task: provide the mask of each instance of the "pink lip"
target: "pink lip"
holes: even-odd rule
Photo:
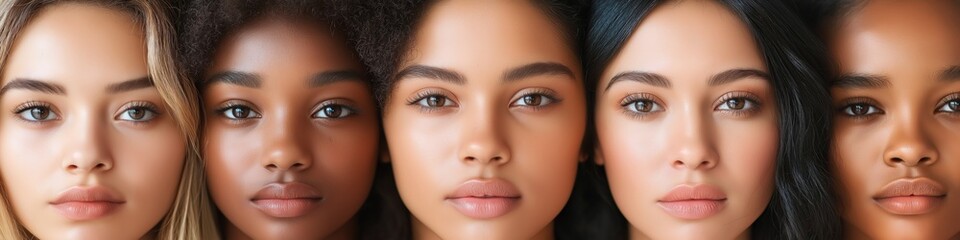
[[[521,196],[520,192],[513,184],[508,181],[500,179],[490,179],[486,180],[471,180],[462,184],[451,194],[445,198],[454,208],[462,214],[468,217],[478,219],[487,219],[494,218],[505,215],[517,207]]]
[[[316,208],[323,199],[323,197],[315,187],[306,184],[293,182],[295,183],[275,183],[269,184],[258,191],[251,201],[257,209],[269,216],[280,218],[290,218],[302,216]]]
[[[722,191],[712,186],[700,184],[702,185],[680,185],[675,187],[666,195],[657,201],[657,205],[670,215],[681,219],[692,220],[705,219],[718,213],[725,207],[726,195]]]
[[[916,215],[929,213],[942,204],[946,195],[944,188],[941,184],[928,178],[915,178],[913,179],[900,179],[892,182],[883,187],[880,192],[873,196],[874,200],[881,208],[890,213],[900,215]]]
[[[49,203],[63,216],[69,220],[78,221],[92,220],[106,216],[116,211],[125,202],[108,188],[99,186],[93,187],[73,187],[59,194],[55,200]]]

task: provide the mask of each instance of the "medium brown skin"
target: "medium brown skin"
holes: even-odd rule
[[[552,221],[566,203],[572,190],[586,123],[586,109],[579,61],[556,25],[535,6],[526,1],[502,1],[440,1],[429,8],[420,24],[401,70],[416,66],[428,66],[459,74],[464,82],[460,84],[440,79],[434,74],[401,77],[390,94],[384,110],[384,126],[400,196],[412,214],[414,239],[553,239]],[[454,209],[444,198],[466,181],[478,179],[499,179],[508,181],[515,185],[522,195],[517,208],[499,217],[481,220],[470,218]],[[570,71],[541,72],[504,82],[505,73],[534,63],[549,63]],[[429,95],[433,95],[434,105],[429,105]]]
[[[931,1],[869,1],[863,7],[840,19],[840,23],[829,31],[828,43],[843,75],[871,75],[885,79],[885,83],[872,87],[860,85],[834,85],[831,92],[838,111],[835,117],[834,134],[836,146],[833,152],[834,171],[839,181],[847,239],[960,239],[960,177],[960,115],[960,77],[956,73],[949,77],[943,71],[960,65],[960,6],[949,1]],[[925,214],[904,215],[886,211],[877,204],[873,197],[887,184],[898,179],[910,179],[927,178],[943,185],[947,193],[942,205]]]
[[[214,202],[227,219],[225,230],[226,239],[355,239],[357,232],[356,214],[368,195],[375,171],[379,134],[378,119],[375,104],[361,66],[341,35],[331,35],[331,30],[319,23],[268,16],[243,26],[220,44],[208,75],[213,81],[203,89],[206,119],[204,153],[206,158],[209,186]],[[298,182],[312,186],[322,192],[323,198],[318,207],[302,216],[289,218],[272,217],[258,210],[250,200],[266,184]],[[216,80],[216,75],[229,71],[254,74],[260,77],[259,87],[250,87]],[[355,74],[316,86],[310,86],[310,79],[338,70]]]
[[[599,142],[596,160],[604,166],[615,202],[631,225],[630,239],[744,239],[749,237],[749,227],[761,214],[771,198],[778,139],[778,130],[775,100],[769,80],[761,76],[749,75],[732,78],[725,83],[711,86],[708,81],[717,74],[733,69],[751,69],[765,74],[767,70],[751,34],[742,21],[717,1],[681,1],[659,5],[641,22],[625,45],[603,72],[597,89],[596,120]],[[725,207],[714,215],[703,219],[689,220],[673,217],[658,206],[657,201],[679,184],[709,184],[722,190],[727,196]],[[643,72],[661,75],[669,83],[668,87],[642,81],[623,80],[610,84],[615,76],[627,72]]]
[[[146,50],[142,28],[134,24],[134,19],[124,12],[89,4],[65,3],[44,7],[21,32],[0,78],[7,91],[0,97],[0,170],[7,197],[20,223],[32,234],[42,239],[140,239],[166,215],[175,198],[186,151],[185,140],[156,88],[149,85],[122,91],[109,91],[108,86],[146,77],[148,73]],[[61,216],[50,204],[61,192],[73,187],[95,187],[107,187],[126,202],[112,213],[92,220],[74,221]],[[10,86],[18,79],[30,79],[61,87],[62,93],[52,93]]]

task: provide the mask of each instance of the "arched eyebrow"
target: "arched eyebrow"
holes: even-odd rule
[[[11,90],[18,89],[28,90],[33,91],[50,94],[61,95],[66,95],[66,91],[64,87],[58,84],[45,82],[39,80],[22,78],[18,78],[4,85],[0,90],[0,96]]]
[[[356,71],[348,70],[338,70],[336,71],[331,71],[323,72],[316,74],[309,79],[307,85],[312,88],[320,87],[338,82],[345,81],[349,81],[366,82],[364,74]]]
[[[501,78],[502,82],[513,82],[537,76],[550,75],[563,75],[568,76],[573,80],[575,75],[571,69],[565,65],[553,62],[537,62],[524,65],[505,71]],[[396,76],[398,81],[408,78],[413,78],[415,77],[433,79],[451,83],[458,85],[462,85],[466,84],[466,78],[460,73],[456,71],[448,69],[423,65],[413,65],[399,72]]]
[[[947,81],[951,82],[956,81],[960,81],[960,65],[955,65],[949,67],[942,71],[939,77],[940,81]]]
[[[117,93],[130,91],[147,88],[154,87],[154,81],[149,77],[142,77],[135,79],[129,80],[122,82],[108,85],[106,89],[107,92],[113,94]]]
[[[887,77],[885,76],[871,74],[854,73],[850,74],[846,74],[842,75],[835,81],[831,82],[831,87],[848,89],[865,88],[872,89],[889,87],[891,84]]]
[[[627,72],[622,72],[613,77],[606,87],[604,92],[608,91],[615,83],[625,81],[632,81],[662,88],[671,88],[672,85],[668,78],[656,73],[639,71],[625,71]],[[769,74],[763,71],[757,69],[741,68],[731,69],[715,74],[709,78],[708,83],[709,86],[716,86],[730,83],[735,81],[752,77],[760,78],[768,81],[770,78]]]
[[[415,65],[408,67],[398,73],[396,79],[399,81],[409,78],[427,78],[452,83],[458,85],[462,85],[466,84],[466,81],[462,74],[455,71],[442,68],[423,65]]]
[[[220,72],[206,79],[201,85],[205,87],[213,84],[220,83],[228,84],[252,88],[258,88],[262,85],[262,81],[259,75],[251,73],[236,71],[223,71],[225,72]]]

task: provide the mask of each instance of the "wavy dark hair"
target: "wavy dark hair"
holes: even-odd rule
[[[728,10],[734,13],[750,30],[769,69],[778,113],[780,134],[775,173],[775,187],[771,201],[759,218],[751,226],[751,236],[758,239],[840,239],[842,231],[828,163],[832,111],[826,79],[829,64],[825,48],[786,2],[777,0],[721,0]],[[624,45],[635,29],[656,6],[669,1],[651,0],[638,1],[598,0],[594,2],[588,29],[585,60],[588,91],[591,101],[601,73]],[[599,179],[599,189],[609,189],[605,179]],[[597,176],[604,176],[602,167],[594,167]],[[614,203],[607,201],[608,208],[615,208]],[[610,199],[608,190],[605,199]]]
[[[361,59],[369,68],[369,72],[374,82],[375,95],[381,107],[389,100],[388,96],[393,87],[396,72],[404,56],[408,53],[410,44],[420,20],[423,15],[435,1],[423,0],[394,0],[390,1],[374,0],[362,0],[354,3],[360,5],[361,13],[347,21],[346,26],[358,32],[354,39]],[[589,180],[584,169],[587,163],[579,165],[576,183],[568,203],[555,219],[554,226],[556,239],[607,239],[605,232],[596,227],[596,223],[582,216],[595,216],[592,207],[598,198],[591,189],[593,185],[583,181]],[[588,0],[529,0],[542,10],[543,14],[554,22],[576,56],[583,56],[582,45],[586,33],[584,20],[588,12]],[[398,235],[409,239],[409,218],[401,224],[405,230]],[[589,143],[585,142],[582,149],[592,149]],[[410,212],[401,204],[402,212]],[[399,195],[395,193],[391,194],[399,199]]]
[[[285,18],[309,20],[317,24],[317,28],[328,26],[334,30],[333,34],[343,34],[350,48],[356,45],[356,32],[350,30],[345,24],[349,20],[362,15],[362,7],[348,0],[184,0],[179,3],[179,21],[177,25],[180,45],[179,60],[188,76],[198,85],[201,81],[205,70],[209,67],[216,49],[227,35],[250,22],[270,14]],[[395,239],[403,230],[400,223],[407,217],[398,206],[402,206],[392,180],[392,172],[387,164],[378,163],[375,179],[369,196],[357,214],[360,239]],[[221,225],[226,219],[218,213],[218,221]],[[381,146],[385,146],[381,140]]]

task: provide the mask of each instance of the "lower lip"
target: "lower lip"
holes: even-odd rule
[[[943,200],[943,197],[923,196],[905,196],[901,197],[895,197],[876,199],[878,205],[887,212],[899,215],[916,215],[928,213],[941,204]]]
[[[75,221],[79,221],[92,220],[106,216],[110,214],[120,207],[121,203],[107,202],[66,202],[53,205],[53,206],[60,214],[68,219]]]
[[[683,201],[658,202],[659,206],[670,215],[680,219],[693,220],[708,218],[718,213],[723,209],[725,200],[687,200]]]
[[[495,197],[487,198],[466,197],[462,198],[448,199],[454,208],[462,214],[468,217],[478,219],[487,219],[499,217],[505,215],[515,209],[519,202],[518,198]]]
[[[262,212],[269,216],[279,218],[288,218],[299,217],[305,215],[318,206],[320,199],[262,199],[253,201],[254,205]]]

